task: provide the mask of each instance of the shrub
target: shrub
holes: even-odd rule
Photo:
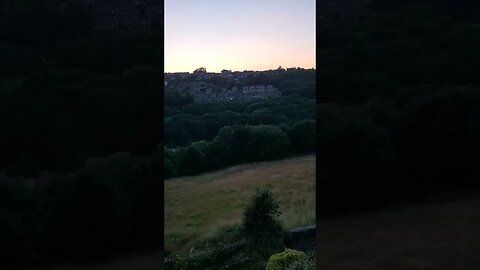
[[[308,256],[303,256],[298,260],[295,261],[286,268],[286,270],[315,270],[316,268],[315,257],[315,253],[313,252],[308,254],[306,255]]]
[[[262,256],[268,257],[273,253],[281,249],[283,246],[282,240],[283,230],[278,219],[280,214],[279,209],[279,205],[273,197],[270,185],[263,189],[258,189],[246,208],[243,219],[243,229],[247,240],[250,246]]]
[[[266,268],[266,270],[283,270],[290,269],[289,267],[294,263],[305,257],[306,257],[305,253],[303,252],[290,249],[286,249],[285,251],[280,253],[274,254],[269,258]]]

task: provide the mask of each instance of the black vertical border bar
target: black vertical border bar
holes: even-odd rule
[[[158,189],[155,189],[161,194],[156,194],[159,198],[161,207],[157,207],[161,210],[159,212],[161,223],[159,235],[160,235],[159,244],[161,252],[160,251],[161,263],[160,269],[165,269],[165,239],[164,235],[165,227],[165,210],[164,187],[163,183],[164,179],[163,172],[163,144],[165,133],[164,121],[165,113],[165,84],[162,82],[161,87],[157,90],[162,91],[162,98],[159,102],[159,108],[161,111],[161,119],[159,119],[159,124],[161,129],[160,134],[160,140],[159,147],[161,147],[161,164],[160,168],[157,168],[159,173],[155,175],[155,180],[158,185]],[[162,73],[161,75],[163,80],[162,81],[165,81],[165,48],[164,50],[165,42],[165,0],[158,0],[156,0],[160,2],[161,11],[160,9],[160,24],[159,28],[161,39],[158,46],[164,60],[163,62],[164,64],[159,67]]]
[[[318,146],[318,139],[319,129],[318,116],[317,112],[320,101],[320,90],[318,76],[319,78],[318,71],[319,56],[317,46],[318,46],[317,39],[319,31],[319,25],[320,21],[319,18],[320,10],[320,6],[321,2],[326,0],[315,0],[316,23],[315,28],[315,71],[316,75],[315,84],[316,91],[315,92],[315,107],[316,141],[315,164],[315,173],[316,189],[315,193],[316,201],[316,227],[315,234],[316,248],[318,247],[321,240],[320,233],[318,229],[320,224],[319,215],[321,206],[319,202],[319,196],[321,193],[319,182],[318,176],[319,174],[319,155],[321,155]],[[315,248],[316,267],[318,270],[318,264],[320,260],[319,254]]]
[[[164,262],[165,255],[164,244],[164,201],[164,183],[163,164],[163,160],[164,152],[163,154],[164,131],[164,117],[165,111],[164,100],[165,86],[162,82],[160,91],[163,93],[161,102],[159,100],[161,112],[161,118],[158,124],[161,129],[160,147],[162,147],[161,163],[161,168],[158,169],[160,173],[157,177],[156,182],[159,186],[157,190],[161,193],[158,195],[161,201],[160,214],[161,223],[161,227],[157,229],[161,230],[160,235],[160,242],[161,256],[160,269],[165,269]],[[161,76],[165,81],[164,74],[165,52],[164,48],[165,32],[165,0],[156,0],[161,2],[160,21],[160,28],[159,26],[160,35],[162,38],[159,47],[162,52],[163,60],[163,65],[159,68],[162,72]]]

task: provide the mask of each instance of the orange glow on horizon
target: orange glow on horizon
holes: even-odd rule
[[[246,0],[239,2],[234,1],[206,0],[206,2],[186,0],[165,0],[165,72],[191,72],[200,67],[206,67],[207,72],[219,72],[225,69],[234,71],[253,70],[258,71],[275,69],[281,66],[285,68],[292,67],[315,68],[315,1],[311,0]]]

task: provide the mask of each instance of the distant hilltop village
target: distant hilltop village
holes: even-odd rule
[[[190,94],[193,98],[194,103],[228,102],[244,102],[260,100],[277,97],[280,97],[280,92],[272,86],[259,85],[245,86],[241,88],[234,86],[231,89],[223,88],[210,84],[200,83],[194,83],[187,85],[188,89],[186,93]]]
[[[160,29],[162,26],[163,18],[162,14],[163,10],[162,1],[156,0],[85,0],[82,3],[88,10],[93,20],[93,30],[96,32],[139,32]],[[72,4],[76,4],[78,0],[61,0],[60,7],[61,10],[67,10]]]
[[[279,90],[270,84],[262,84],[262,81],[268,81],[269,77],[278,75],[284,72],[300,69],[302,68],[292,68],[284,69],[281,67],[275,70],[261,71],[237,71],[223,70],[219,73],[209,73],[203,67],[196,70],[192,73],[187,72],[169,73],[165,73],[165,88],[166,94],[173,91],[185,96],[191,96],[194,103],[232,102],[245,102],[262,100],[279,97],[281,94]]]

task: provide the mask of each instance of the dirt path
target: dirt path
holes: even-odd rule
[[[480,269],[480,199],[474,200],[432,204],[374,213],[338,218],[325,219],[319,222],[317,230],[317,264],[319,269],[340,270],[421,270],[431,269],[440,270],[447,269],[476,270]]]

